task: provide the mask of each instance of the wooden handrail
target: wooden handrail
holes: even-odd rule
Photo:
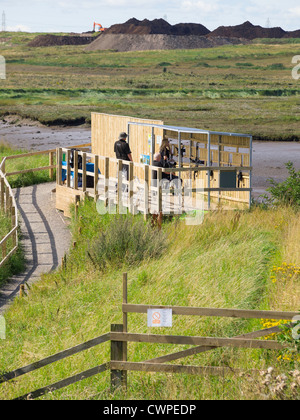
[[[32,372],[46,366],[62,360],[68,357],[72,356],[81,352],[92,348],[98,345],[106,342],[110,340],[110,333],[108,333],[86,342],[61,352],[48,357],[44,359],[13,371],[8,373],[4,373],[0,378],[0,384],[4,382],[10,381],[10,380],[24,375],[30,372]]]
[[[2,256],[0,262],[0,269],[11,255],[15,253],[18,248],[18,215],[16,203],[11,187],[7,180],[5,175],[2,170],[5,166],[6,158],[3,158],[0,164],[0,206],[1,210],[5,212],[7,216],[11,218],[12,227],[9,233],[5,237],[1,239],[0,244],[0,248],[2,248]],[[7,241],[13,236],[13,248],[10,250],[7,249]]]
[[[272,311],[250,310],[215,308],[201,308],[191,307],[169,306],[161,306],[133,304],[122,304],[122,311],[125,313],[147,313],[148,309],[172,309],[173,315],[197,316],[212,317],[228,317],[233,318],[256,319],[265,319],[288,320],[292,320],[294,317],[299,316],[299,312],[286,312]]]

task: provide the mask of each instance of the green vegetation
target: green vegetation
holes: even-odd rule
[[[73,217],[70,226],[76,247],[71,248],[62,267],[54,272],[42,276],[41,280],[30,287],[25,297],[16,299],[6,315],[6,340],[0,340],[0,373],[24,366],[108,332],[111,324],[122,322],[122,273],[128,272],[128,298],[130,303],[143,304],[290,311],[299,311],[300,275],[300,260],[299,251],[300,221],[297,206],[299,199],[299,176],[290,165],[290,176],[286,183],[271,186],[272,208],[254,207],[248,212],[212,212],[206,215],[203,225],[196,227],[186,226],[183,220],[165,221],[161,233],[140,217],[99,215],[94,202],[88,200],[80,204],[78,218]],[[297,52],[297,45],[290,42],[267,45],[263,43],[201,50],[119,53],[111,51],[85,52],[83,47],[30,48],[26,46],[34,34],[0,34],[0,41],[5,36],[0,52],[7,59],[7,79],[0,84],[0,115],[14,114],[40,121],[46,124],[78,124],[90,121],[91,111],[164,119],[166,123],[219,130],[250,133],[259,138],[274,139],[299,139],[299,85],[291,76],[291,59]],[[129,373],[128,395],[111,394],[109,373],[102,374],[43,397],[41,399],[155,399],[160,400],[177,399],[294,399],[299,397],[299,387],[294,387],[290,372],[300,368],[299,353],[221,348],[182,360],[184,364],[204,366],[226,366],[242,369],[246,374],[219,378],[137,373]],[[0,399],[12,399],[103,363],[109,359],[110,347],[107,343],[0,386]],[[275,325],[274,321],[175,317],[172,330],[147,329],[145,315],[131,314],[129,318],[129,332],[230,337]],[[130,343],[128,357],[129,361],[142,361],[187,348],[183,346]],[[252,369],[265,370],[270,367],[289,378],[284,389],[273,392],[263,376],[247,374]],[[7,172],[48,165],[48,156],[28,158],[30,162],[14,160],[6,163]],[[46,171],[42,176],[32,174],[9,179],[13,188],[49,179]],[[0,238],[8,231],[9,222],[2,213],[0,217]],[[20,153],[0,144],[0,157]],[[290,342],[290,336],[285,331],[276,339]]]
[[[124,264],[133,265],[142,261],[148,258],[152,259],[161,255],[165,247],[165,236],[158,232],[154,232],[149,224],[145,226],[143,219],[128,215],[120,215],[109,219],[107,227],[102,230],[90,247],[89,256],[92,262],[100,269],[104,269],[108,266],[123,266]]]
[[[292,162],[287,162],[286,166],[288,170],[289,176],[284,182],[278,183],[272,179],[270,179],[271,186],[266,190],[270,193],[270,197],[266,196],[265,197],[266,202],[273,205],[289,205],[300,208],[300,171],[296,171]]]
[[[224,46],[211,49],[133,52],[120,53],[113,51],[85,51],[85,46],[72,46],[31,48],[26,45],[36,34],[7,34],[0,34],[6,41],[1,45],[0,52],[7,60],[7,79],[0,84],[0,115],[15,114],[36,120],[49,125],[90,123],[90,115],[92,111],[159,119],[163,119],[165,123],[233,132],[246,132],[257,138],[279,140],[292,140],[300,138],[299,125],[299,83],[291,77],[292,57],[298,53],[299,43],[295,45],[296,39],[279,42],[261,40],[248,45]]]
[[[142,304],[237,308],[246,309],[299,310],[300,277],[298,244],[300,229],[299,216],[291,207],[268,210],[256,208],[248,213],[217,212],[207,215],[202,226],[189,227],[182,221],[165,222],[161,233],[155,230],[151,233],[163,239],[164,251],[134,259],[125,257],[131,255],[132,245],[128,246],[122,241],[122,258],[108,254],[116,251],[114,239],[102,246],[98,238],[115,238],[115,227],[127,225],[149,234],[150,227],[138,217],[133,224],[132,218],[119,220],[117,216],[99,216],[92,201],[86,201],[80,205],[77,219],[72,219],[71,227],[76,247],[71,249],[66,259],[66,265],[55,272],[43,276],[42,280],[31,287],[26,297],[17,299],[6,315],[7,339],[0,342],[0,362],[2,371],[9,371],[108,332],[111,324],[122,322],[122,272],[128,272],[128,298],[130,303]],[[110,394],[108,372],[43,397],[43,399],[115,399],[264,399],[295,398],[295,389],[289,385],[282,394],[271,394],[262,383],[263,377],[246,375],[220,378],[138,373],[129,373],[128,395]],[[109,359],[110,345],[105,344],[6,384],[0,385],[0,399],[10,399],[103,363]],[[227,349],[223,348],[188,358],[183,363],[204,366],[229,366],[243,370],[275,368],[276,372],[288,374],[292,369],[299,368],[299,358],[261,350]],[[175,316],[172,331],[151,329],[151,333],[165,333],[179,335],[233,336],[263,328],[262,320],[219,319]],[[131,343],[129,347],[129,361],[141,361],[180,350],[185,346]],[[149,333],[145,315],[131,314],[129,318],[129,332]],[[98,265],[90,254],[91,248],[101,258],[102,251],[103,264]],[[147,251],[149,243],[143,241],[142,249]]]

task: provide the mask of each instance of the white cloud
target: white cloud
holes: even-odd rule
[[[294,17],[299,16],[300,18],[300,7],[297,7],[289,9],[289,13]]]
[[[6,30],[10,32],[18,32],[16,31],[25,32],[32,32],[31,28],[25,25],[21,24],[20,25],[8,26],[7,26]]]
[[[184,0],[182,3],[182,8],[189,11],[193,10],[196,11],[200,11],[204,13],[208,13],[216,11],[219,7],[218,3],[214,4],[211,2],[209,3],[205,1],[199,0],[194,1],[192,0]]]

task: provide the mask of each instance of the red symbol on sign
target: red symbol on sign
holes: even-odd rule
[[[161,316],[159,312],[155,312],[154,314],[153,312],[152,319],[152,323],[155,324],[160,325],[161,323]]]

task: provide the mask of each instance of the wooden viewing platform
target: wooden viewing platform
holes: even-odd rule
[[[251,188],[228,188],[204,187],[204,182],[199,174],[221,171],[239,174],[240,167],[198,167],[190,168],[186,167],[170,169],[165,169],[143,164],[119,160],[112,158],[104,157],[81,151],[74,151],[74,167],[71,167],[71,149],[58,148],[57,153],[57,171],[56,204],[57,209],[64,211],[65,215],[70,217],[70,205],[83,198],[90,197],[98,203],[99,213],[111,212],[126,213],[128,209],[131,214],[141,213],[145,215],[162,213],[165,215],[169,215],[216,209],[220,207],[219,200],[208,199],[208,194],[234,191],[250,193]],[[170,182],[163,178],[163,174],[169,174],[176,175],[182,179],[182,183],[175,180]],[[124,165],[129,166],[129,181],[125,178],[122,171]],[[231,209],[235,206],[230,201],[222,205],[222,209]],[[82,169],[78,168],[79,156],[82,161]],[[101,162],[104,167],[104,174],[99,170]],[[252,170],[246,167],[242,170]]]
[[[231,209],[245,209],[251,207],[252,175],[252,136],[244,134],[216,132],[193,128],[164,125],[163,121],[96,113],[92,113],[92,136],[91,151],[78,151],[72,156],[73,151],[61,148],[57,149],[57,208],[64,211],[66,215],[70,214],[70,205],[86,195],[104,203],[104,207],[113,212],[116,205],[119,213],[128,209],[131,213],[141,212],[146,216],[151,213],[178,214],[196,210]],[[133,158],[133,163],[115,159],[114,144],[121,132],[128,132],[128,142]],[[155,154],[159,153],[161,143],[164,138],[168,139],[170,147],[170,156],[176,167],[172,169],[165,169],[153,166]],[[165,182],[166,174],[182,179],[181,192],[175,184]],[[125,164],[128,168],[128,178],[123,179],[122,172]]]

